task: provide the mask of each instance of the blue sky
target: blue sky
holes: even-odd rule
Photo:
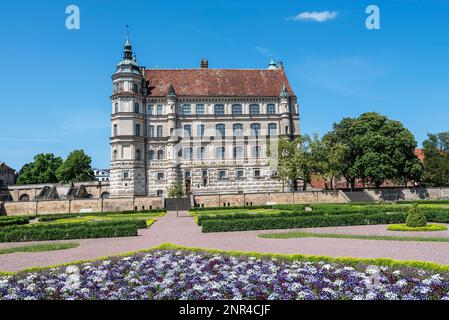
[[[149,68],[184,68],[197,67],[201,58],[206,57],[213,68],[265,68],[271,55],[283,61],[291,83],[299,99],[301,111],[301,126],[304,133],[324,133],[331,129],[333,123],[347,116],[356,116],[363,112],[376,111],[403,122],[414,134],[420,146],[428,132],[449,131],[449,0],[398,0],[270,1],[199,0],[183,1],[112,1],[28,1],[0,2],[0,15],[2,75],[0,79],[0,161],[4,161],[17,170],[37,153],[48,152],[64,157],[73,149],[84,149],[93,159],[93,166],[107,168],[109,164],[109,134],[111,81],[110,77],[122,55],[126,24],[131,25],[131,38],[139,63]],[[78,5],[81,12],[81,30],[69,31],[65,28],[65,7],[70,4]],[[365,29],[365,7],[374,3],[381,9],[381,30]],[[294,18],[302,13],[327,12],[323,22]]]

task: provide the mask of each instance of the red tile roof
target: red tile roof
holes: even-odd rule
[[[423,161],[425,158],[424,150],[422,149],[417,148],[416,150],[415,148],[415,155],[416,155],[418,159]]]
[[[175,91],[178,96],[223,96],[228,97],[237,96],[252,97],[250,96],[271,97],[278,97],[281,91],[284,82],[289,92],[293,96],[294,94],[283,68],[279,68],[275,70],[257,70],[235,69],[145,69],[145,77],[149,82],[149,96],[158,97],[166,97],[170,84],[173,85]]]

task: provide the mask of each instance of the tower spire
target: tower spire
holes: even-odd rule
[[[129,25],[126,25],[126,41],[124,47],[124,60],[133,60],[133,57],[132,46],[129,39]]]
[[[272,55],[271,58],[270,62],[268,66],[268,69],[271,70],[277,69],[276,62],[275,64],[274,59]]]

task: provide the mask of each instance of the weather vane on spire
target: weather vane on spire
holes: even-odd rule
[[[128,41],[129,39],[129,26],[127,23],[126,28],[126,34]]]

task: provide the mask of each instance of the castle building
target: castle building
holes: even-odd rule
[[[10,186],[15,184],[16,178],[15,173],[16,175],[16,171],[7,165],[3,162],[0,162],[0,187]]]
[[[166,196],[170,186],[181,180],[187,193],[196,194],[282,191],[283,186],[277,177],[276,155],[278,138],[283,137],[290,139],[300,135],[298,102],[289,83],[282,63],[275,64],[272,58],[267,69],[211,69],[204,58],[200,63],[200,67],[192,69],[147,69],[137,64],[128,38],[124,48],[124,56],[113,75],[112,113],[110,187],[111,197],[148,196]]]

